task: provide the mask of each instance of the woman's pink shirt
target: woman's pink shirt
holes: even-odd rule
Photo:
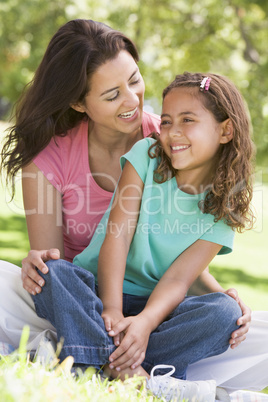
[[[65,260],[72,261],[75,255],[81,252],[89,243],[104,213],[109,205],[113,192],[109,192],[99,187],[91,173],[88,158],[88,121],[82,121],[78,126],[68,132],[67,136],[53,138],[48,146],[38,154],[34,161],[36,165],[43,173],[48,180],[62,195],[62,220],[56,224],[63,225],[65,256]],[[148,136],[151,132],[155,131],[159,132],[160,118],[156,115],[148,113],[144,111],[142,127],[144,137]],[[39,180],[42,180],[41,175]]]

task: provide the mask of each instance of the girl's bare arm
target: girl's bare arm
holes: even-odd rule
[[[114,323],[119,311],[122,312],[122,303],[123,283],[127,258],[130,244],[132,240],[135,230],[139,213],[141,198],[143,190],[143,182],[132,165],[127,161],[122,172],[115,195],[107,227],[106,236],[99,255],[98,270],[98,291],[104,307],[103,317],[107,331],[111,329]],[[114,314],[114,320],[110,317]]]

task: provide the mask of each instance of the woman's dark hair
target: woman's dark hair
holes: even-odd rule
[[[83,101],[90,88],[90,80],[95,71],[104,63],[116,57],[121,50],[127,50],[135,61],[139,60],[138,52],[133,42],[122,33],[113,29],[102,23],[89,20],[78,19],[70,21],[60,28],[52,38],[32,81],[28,85],[20,100],[16,105],[15,124],[9,131],[2,152],[1,170],[6,168],[7,174],[7,180],[11,179],[14,183],[14,177],[20,168],[26,166],[43,149],[47,146],[53,136],[65,136],[68,130],[76,126],[82,119],[87,118],[86,114],[75,111],[69,106]],[[14,195],[14,186],[12,185],[12,195]]]
[[[240,231],[243,229],[252,227],[254,221],[254,217],[250,207],[253,194],[252,178],[253,172],[253,168],[252,159],[255,152],[255,148],[251,138],[251,128],[249,115],[244,101],[240,93],[233,83],[225,77],[216,74],[190,73],[186,72],[183,74],[177,75],[174,81],[167,87],[163,90],[163,101],[170,91],[177,88],[183,88],[196,97],[203,103],[204,107],[212,113],[216,121],[220,123],[228,119],[231,120],[233,128],[233,137],[231,141],[225,144],[220,145],[218,157],[218,165],[212,177],[212,183],[203,203],[200,207],[204,213],[209,213],[215,216],[215,222],[223,218],[229,226]],[[180,172],[173,168],[170,160],[163,150],[159,136],[156,136],[157,140],[149,149],[149,156],[153,158],[157,157],[159,161],[158,167],[154,173],[154,179],[158,182],[165,182],[170,176],[173,177]],[[205,91],[200,91],[200,84],[205,77],[211,78],[209,90]]]

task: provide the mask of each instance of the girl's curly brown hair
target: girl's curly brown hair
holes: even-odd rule
[[[225,77],[216,74],[190,73],[186,72],[183,74],[177,75],[174,81],[167,87],[163,90],[163,101],[168,93],[175,88],[198,88],[194,93],[201,101],[206,109],[210,111],[218,122],[222,122],[229,118],[233,125],[233,139],[226,144],[220,144],[218,164],[211,184],[204,200],[199,206],[203,212],[213,214],[216,222],[222,218],[230,226],[240,232],[244,229],[248,229],[252,228],[254,220],[254,216],[250,206],[253,194],[253,187],[252,183],[253,167],[252,160],[255,152],[255,148],[251,138],[251,128],[249,115],[243,99],[240,93],[233,83]],[[170,160],[162,148],[159,136],[154,136],[157,140],[148,150],[150,158],[158,158],[159,162],[158,166],[154,173],[154,180],[159,183],[165,182],[168,178],[173,177],[179,172],[172,167]],[[211,77],[210,87],[208,91],[200,91],[200,84],[204,77]]]

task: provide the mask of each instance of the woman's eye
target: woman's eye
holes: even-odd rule
[[[135,85],[139,83],[140,82],[140,78],[136,79],[136,80],[131,82],[131,85]]]
[[[117,92],[115,96],[112,97],[107,99],[107,101],[111,101],[109,102],[116,100],[118,98],[119,94],[119,92]]]
[[[183,121],[187,123],[188,122],[193,122],[193,120],[189,118],[184,118]]]

